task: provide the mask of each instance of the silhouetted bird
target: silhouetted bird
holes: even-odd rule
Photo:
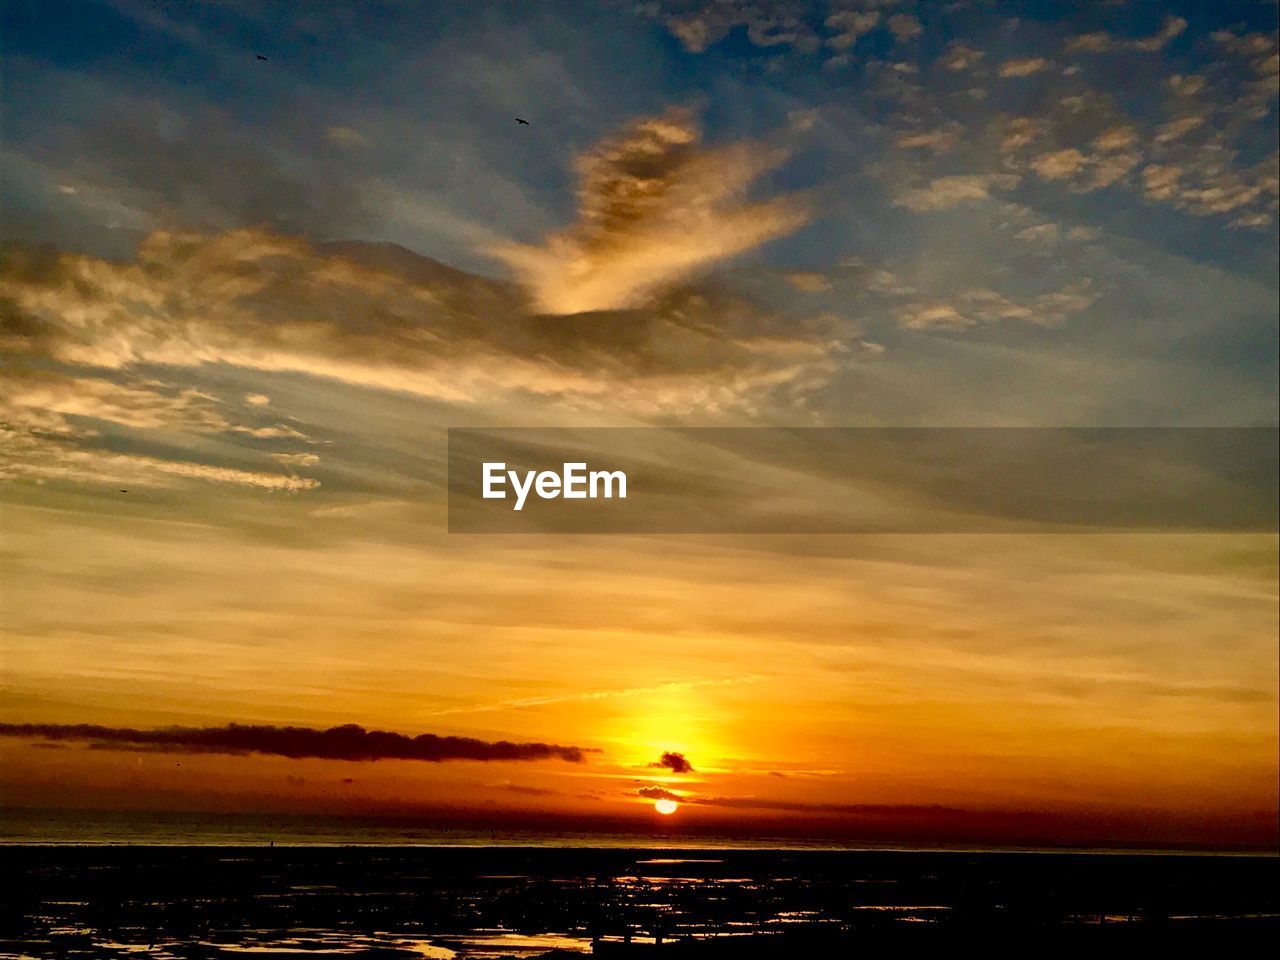
[[[515,117],[515,122],[518,124],[529,125],[529,121],[519,117]]]
[[[262,61],[267,61],[268,58],[262,55],[256,55],[257,60]]]
[[[126,489],[122,489],[119,491],[123,494],[127,494],[128,492],[128,490]]]

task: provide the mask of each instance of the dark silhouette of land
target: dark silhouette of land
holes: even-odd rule
[[[607,957],[821,957],[842,955],[861,947],[1003,940],[1026,944],[1213,945],[1280,930],[1280,861],[1271,856],[1138,855],[866,852],[690,851],[465,847],[9,847],[2,854],[10,892],[0,916],[0,953],[45,957],[120,957],[147,944],[173,958],[221,957],[250,948],[299,957],[319,948],[351,956],[422,957],[422,945],[457,955],[556,956],[587,953]]]

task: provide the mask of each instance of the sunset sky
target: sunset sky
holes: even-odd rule
[[[1277,414],[1277,5],[1249,0],[1219,4],[958,2],[379,4],[10,0],[0,10],[0,178],[0,774],[6,806],[379,813],[555,824],[903,841],[1277,845],[1277,538],[1275,533],[502,536],[446,532],[446,429],[467,426],[1274,426]],[[344,735],[344,759],[318,731],[347,724],[426,740]]]

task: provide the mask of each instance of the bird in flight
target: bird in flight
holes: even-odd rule
[[[528,121],[519,117],[515,117],[515,123],[523,125],[530,125]]]
[[[268,57],[258,54],[260,55],[256,55],[257,60],[262,61],[267,61]]]

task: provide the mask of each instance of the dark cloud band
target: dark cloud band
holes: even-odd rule
[[[0,724],[0,736],[47,742],[84,742],[103,748],[146,748],[165,752],[274,755],[296,759],[310,758],[352,761],[403,760],[434,762],[461,760],[486,762],[554,760],[581,763],[589,750],[580,747],[540,743],[493,742],[470,738],[427,734],[412,736],[387,731],[367,730],[353,723],[321,730],[309,728],[230,724],[220,727],[177,727],[149,730],[82,724]]]
[[[781,801],[753,797],[697,796],[679,794],[660,786],[646,785],[635,791],[639,797],[655,800],[666,799],[697,806],[789,813],[823,814],[841,816],[885,817],[923,815],[965,815],[971,812],[943,805],[885,804],[857,804]]]
[[[649,764],[650,767],[665,769],[681,774],[695,772],[691,763],[682,753],[669,751],[663,753],[658,761]]]

